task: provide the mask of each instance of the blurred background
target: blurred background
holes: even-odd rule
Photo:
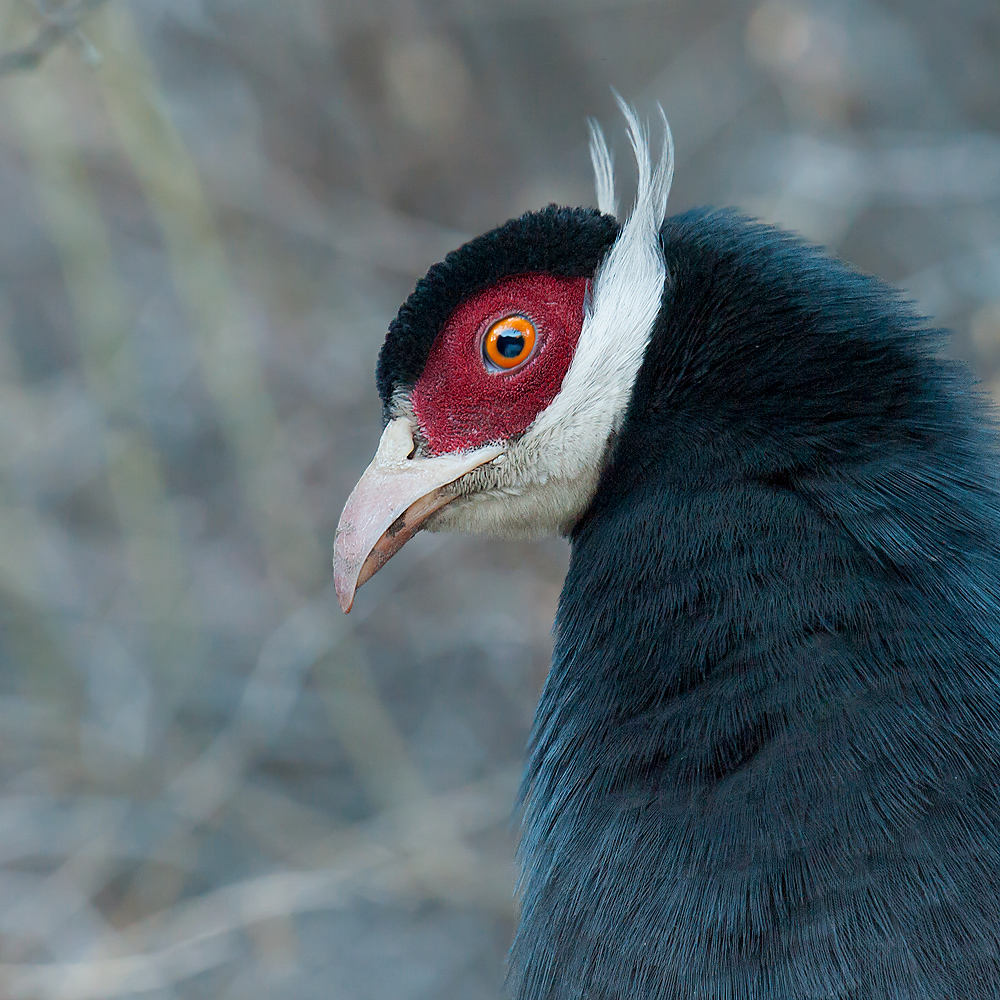
[[[1000,9],[995,0],[672,0],[0,0],[0,997],[99,1000],[110,997],[467,1000],[498,997],[513,920],[512,808],[528,729],[550,651],[549,630],[567,558],[565,543],[503,544],[423,534],[370,583],[344,618],[331,593],[330,553],[338,514],[381,432],[372,366],[387,324],[421,272],[466,238],[549,202],[593,204],[585,118],[597,116],[617,151],[623,204],[634,185],[611,84],[649,117],[661,101],[677,139],[673,211],[705,203],[733,205],[797,231],[906,288],[926,312],[955,331],[948,350],[973,362],[990,390],[1000,387]]]

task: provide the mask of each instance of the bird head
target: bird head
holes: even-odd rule
[[[499,537],[535,536],[571,530],[592,499],[611,444],[622,421],[664,295],[665,265],[659,239],[672,175],[673,153],[668,127],[658,163],[652,163],[644,130],[632,111],[623,105],[639,170],[635,207],[624,224],[616,220],[611,158],[599,128],[592,123],[591,152],[597,177],[599,210],[551,207],[513,220],[452,252],[420,281],[391,324],[378,361],[377,378],[385,425],[376,455],[349,498],[338,526],[334,553],[335,586],[342,608],[350,610],[355,591],[419,530],[462,530]]]
[[[789,234],[729,211],[697,210],[663,221],[673,162],[669,129],[654,167],[643,127],[623,104],[639,174],[635,205],[624,223],[616,218],[611,159],[599,128],[591,126],[599,210],[551,207],[519,217],[463,246],[428,271],[392,322],[378,361],[377,380],[386,425],[377,452],[346,504],[335,540],[334,575],[339,602],[349,610],[356,590],[421,528],[516,537],[572,532],[602,506],[628,495],[639,479],[698,483],[754,483],[833,496],[849,480],[852,495],[876,498],[905,473],[958,420],[948,399],[968,394],[964,376],[938,359],[933,335],[892,288]],[[838,502],[837,519],[851,521],[858,503]]]

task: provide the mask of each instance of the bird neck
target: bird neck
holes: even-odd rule
[[[776,921],[797,919],[796,888],[806,885],[816,905],[840,892],[839,874],[862,858],[895,856],[910,821],[910,802],[944,794],[969,759],[994,760],[994,726],[982,724],[979,706],[995,703],[1000,644],[995,626],[1000,560],[996,542],[1000,497],[987,443],[955,424],[954,433],[812,477],[678,477],[650,462],[606,475],[591,510],[574,535],[572,558],[557,617],[553,661],[536,717],[523,794],[521,920],[511,955],[510,978],[516,1000],[570,1000],[586,982],[591,996],[647,997],[681,968],[690,985],[669,995],[708,996],[724,957],[731,997],[755,965],[746,956],[747,941],[774,944]],[[800,867],[816,856],[832,859],[822,878]]]
[[[823,519],[786,489],[746,482],[688,484],[649,480],[592,514],[574,537],[572,558],[557,618],[553,663],[536,719],[528,781],[592,767],[599,749],[601,772],[587,778],[598,786],[615,786],[627,774],[630,794],[647,795],[669,782],[685,788],[718,781],[747,758],[773,725],[774,702],[764,694],[788,683],[789,650],[825,640],[832,624],[858,612],[859,588],[837,588],[836,581],[851,575],[853,554],[833,537]]]
[[[748,483],[682,483],[653,477],[633,481],[617,500],[608,492],[575,534],[571,563],[559,608],[552,667],[538,709],[522,797],[522,917],[509,968],[518,1000],[576,995],[556,989],[556,981],[573,982],[572,974],[546,974],[538,953],[550,953],[553,969],[586,952],[559,943],[592,931],[625,954],[642,935],[637,929],[603,923],[603,894],[609,912],[653,912],[642,900],[653,886],[684,886],[693,876],[710,880],[720,865],[742,868],[770,834],[765,817],[745,807],[738,813],[721,810],[713,823],[702,822],[706,804],[727,781],[746,772],[763,745],[776,734],[789,702],[807,696],[788,674],[808,660],[810,647],[832,641],[821,623],[851,613],[850,600],[831,596],[848,566],[819,521],[787,491]]]

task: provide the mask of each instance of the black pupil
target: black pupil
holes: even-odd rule
[[[509,359],[518,357],[523,352],[525,343],[523,334],[505,334],[501,333],[496,336],[496,346],[497,350],[502,357]]]

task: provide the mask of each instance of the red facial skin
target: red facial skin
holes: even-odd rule
[[[424,370],[410,394],[413,410],[433,455],[470,450],[491,442],[507,441],[524,432],[558,393],[580,337],[588,279],[555,277],[544,273],[511,276],[466,300],[450,315],[433,344]],[[486,365],[481,344],[486,331],[496,321],[513,313],[527,317],[536,327],[535,351],[520,366],[504,371]]]

